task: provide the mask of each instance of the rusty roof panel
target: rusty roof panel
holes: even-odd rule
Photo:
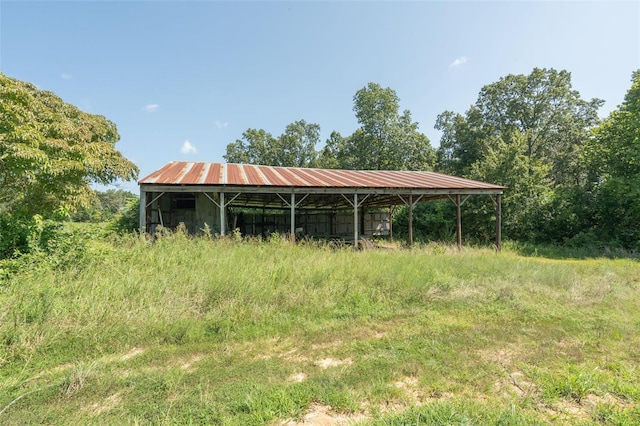
[[[242,173],[243,179],[247,184],[250,182],[254,182],[254,184],[259,182],[260,185],[264,185],[264,179],[261,177],[256,168],[242,165],[239,165],[243,172]]]
[[[276,186],[287,186],[288,183],[277,170],[277,168],[269,166],[264,167],[260,167],[263,173],[270,183],[271,185]]]
[[[221,170],[222,168],[220,163],[210,163],[210,167],[203,183],[204,184],[210,184],[208,185],[214,184],[220,181],[221,177]]]
[[[362,171],[262,166],[254,165],[193,162],[170,162],[158,170],[143,178],[138,183],[143,184],[184,185],[196,185],[200,184],[213,185],[299,187],[384,188],[425,189],[480,189],[501,190],[505,187],[433,172],[419,171]]]

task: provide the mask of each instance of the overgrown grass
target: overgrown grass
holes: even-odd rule
[[[637,424],[640,420],[640,372],[640,265],[634,259],[524,257],[508,247],[500,256],[485,248],[456,250],[433,244],[410,250],[336,251],[318,244],[291,245],[275,237],[270,242],[192,239],[178,233],[153,241],[132,236],[90,242],[59,261],[27,262],[0,277],[0,424],[278,424],[292,419],[303,423],[312,413],[329,421],[371,424],[514,424],[573,423]]]

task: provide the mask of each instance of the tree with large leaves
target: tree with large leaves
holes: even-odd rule
[[[74,210],[77,206],[88,203],[93,195],[91,183],[108,184],[116,180],[131,180],[137,178],[138,168],[114,147],[119,138],[115,124],[99,115],[85,113],[74,106],[64,102],[52,92],[40,90],[32,84],[12,78],[0,73],[0,213],[7,213],[27,215],[39,214],[46,217]]]

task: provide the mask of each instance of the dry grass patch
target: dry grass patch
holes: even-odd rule
[[[196,369],[192,368],[192,365],[200,361],[204,358],[204,355],[200,354],[196,354],[186,359],[182,359],[178,360],[179,368],[189,373],[193,373]]]
[[[313,364],[323,369],[345,365],[349,365],[353,364],[352,358],[347,358],[342,360],[330,358],[324,358],[315,361]]]
[[[95,403],[89,406],[84,408],[86,411],[90,411],[95,417],[103,413],[111,410],[117,406],[121,403],[121,392],[116,392],[103,400],[103,401]]]
[[[134,347],[127,353],[121,356],[121,361],[126,361],[130,359],[143,353],[144,353],[145,349],[143,348]]]
[[[395,382],[394,385],[397,388],[403,390],[405,394],[409,397],[409,400],[412,405],[422,405],[425,400],[425,395],[423,390],[418,386],[419,382],[418,378],[414,377],[406,377],[401,380]]]
[[[291,375],[287,378],[287,382],[298,383],[300,383],[307,379],[307,374],[300,372],[299,373],[295,373]]]

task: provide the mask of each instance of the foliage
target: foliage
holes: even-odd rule
[[[243,133],[243,138],[228,145],[224,157],[227,162],[292,167],[315,167],[317,154],[315,147],[319,140],[320,126],[303,120],[299,120],[286,126],[285,133],[276,138],[264,130],[249,129]]]
[[[399,114],[399,98],[392,88],[382,88],[378,83],[369,83],[367,86],[357,91],[354,97],[354,111],[361,126],[351,136],[344,138],[335,131],[321,152],[320,162],[323,167],[331,167],[360,170],[432,170],[435,160],[435,152],[426,136],[418,131],[418,123],[412,121],[410,110]]]
[[[321,168],[334,169],[343,169],[341,168],[353,169],[352,165],[357,163],[357,159],[354,155],[354,152],[348,147],[349,139],[344,137],[338,131],[333,131],[330,136],[325,145],[319,153],[319,165]]]
[[[640,250],[640,179],[625,179],[621,177],[610,177],[600,185],[596,196],[595,209],[596,234],[601,241],[618,242],[622,247]]]
[[[134,200],[139,197],[131,192],[120,189],[109,189],[105,191],[96,191],[88,206],[81,206],[75,212],[71,214],[71,219],[75,221],[84,222],[103,222],[112,220],[118,215],[123,213],[132,200]]]
[[[632,74],[632,84],[625,97],[624,101],[594,132],[595,137],[590,147],[587,157],[590,164],[597,172],[595,186],[595,220],[599,238],[619,241],[623,246],[640,249],[640,192],[639,188],[640,176],[640,69]]]
[[[474,163],[469,174],[470,178],[487,182],[497,183],[508,188],[502,198],[503,236],[508,239],[535,241],[539,239],[539,231],[544,228],[545,210],[552,193],[549,176],[549,165],[539,160],[533,159],[525,154],[526,140],[521,134],[515,134],[510,144],[506,143],[501,137],[488,144],[483,160]],[[495,208],[492,203],[484,199],[470,199],[465,206],[465,229],[471,229],[477,234],[486,236],[494,234],[493,222],[490,217],[494,215]]]
[[[436,128],[443,132],[438,155],[440,168],[446,172],[467,175],[475,163],[483,160],[486,150],[498,140],[508,145],[515,143],[521,145],[520,152],[532,162],[544,162],[550,164],[549,177],[553,184],[573,183],[582,181],[584,172],[578,163],[584,147],[589,138],[589,130],[598,123],[597,111],[604,101],[598,99],[582,100],[578,91],[572,89],[570,73],[564,70],[544,69],[535,68],[530,75],[509,75],[483,87],[474,106],[469,109],[464,116],[447,111],[438,116]]]
[[[608,116],[594,132],[596,138],[592,147],[591,156],[592,164],[599,168],[605,177],[611,176],[627,179],[638,179],[640,175],[640,69],[632,74],[632,84],[626,95],[622,104]]]
[[[450,243],[456,242],[456,219],[455,206],[449,199],[434,201],[417,203],[413,209],[413,225],[414,229],[413,236],[415,241],[421,242],[436,241]],[[393,231],[394,237],[403,238],[407,238],[408,232],[408,209],[405,205],[394,211],[393,220]]]
[[[140,200],[138,196],[134,198],[130,199],[120,214],[115,217],[112,221],[112,226],[115,231],[121,233],[133,232],[138,230],[140,225],[140,217],[139,213],[140,209]]]
[[[327,417],[369,424],[530,424],[595,422],[638,423],[640,396],[638,313],[640,271],[637,260],[597,258],[597,251],[582,259],[522,257],[508,247],[498,257],[491,249],[437,250],[427,247],[410,250],[333,250],[315,245],[291,245],[276,237],[271,241],[235,241],[231,239],[188,238],[182,233],[166,232],[153,241],[138,235],[113,237],[109,245],[92,231],[94,224],[73,224],[79,227],[68,237],[82,252],[72,252],[63,265],[52,260],[33,262],[0,279],[0,422],[4,424],[269,424],[304,421],[305,415],[325,409]]]
[[[138,168],[124,157],[114,147],[119,138],[115,124],[101,116],[86,113],[63,101],[51,92],[39,90],[33,85],[0,74],[0,213],[7,212],[19,213],[27,217],[39,214],[45,217],[59,216],[74,210],[79,205],[87,204],[92,193],[90,183],[108,184],[117,179],[130,180],[137,176]]]
[[[0,259],[17,257],[22,254],[33,253],[41,251],[48,251],[52,242],[54,241],[61,226],[60,222],[44,219],[39,215],[35,215],[30,218],[9,213],[0,214]]]
[[[591,140],[590,130],[598,123],[597,110],[603,104],[600,99],[582,100],[578,91],[572,89],[570,72],[536,68],[528,75],[509,75],[496,82],[483,87],[475,104],[463,115],[447,111],[438,116],[436,128],[443,132],[437,157],[440,171],[507,186],[503,200],[503,228],[505,237],[525,241],[565,241],[580,232],[588,232],[590,221],[583,205],[573,202],[588,199],[593,174],[585,160],[585,148]],[[488,227],[494,207],[485,200],[470,200],[464,210],[466,228],[482,239],[493,232]],[[572,217],[582,226],[566,228]]]
[[[301,120],[288,125],[282,135],[275,137],[263,129],[249,129],[243,133],[243,138],[227,145],[224,157],[227,162],[278,166],[335,168],[363,170],[369,169],[382,170],[431,170],[435,162],[435,152],[426,136],[418,131],[418,123],[412,121],[410,110],[399,114],[399,98],[391,88],[383,88],[378,84],[371,83],[359,90],[354,97],[354,110],[361,127],[345,139],[339,132],[332,132],[324,147],[318,152],[315,147],[319,144],[320,126]]]

